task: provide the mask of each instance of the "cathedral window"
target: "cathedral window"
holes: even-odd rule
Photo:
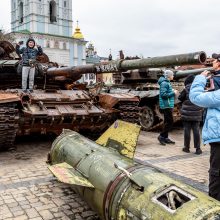
[[[20,2],[19,7],[19,23],[23,23],[23,19],[24,15],[23,10],[23,2]]]
[[[67,3],[68,2],[64,1],[64,7],[67,7]]]
[[[63,44],[63,49],[66,50],[67,48],[67,46],[65,42]]]
[[[59,41],[55,41],[54,44],[54,48],[59,49]]]
[[[51,2],[50,0],[49,6],[50,18],[50,22],[56,22],[57,20],[56,16],[57,18],[56,6],[56,2],[53,0]]]
[[[46,47],[49,48],[50,48],[50,41],[47,41],[46,43]]]

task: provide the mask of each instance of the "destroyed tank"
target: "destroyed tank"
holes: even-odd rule
[[[122,112],[122,119],[126,112],[132,116],[136,112],[140,113],[135,117],[130,117],[130,122],[134,122],[140,124],[143,130],[152,130],[160,127],[163,123],[163,114],[160,113],[159,108],[159,90],[158,79],[163,75],[165,68],[147,68],[149,69],[144,69],[130,70],[125,72],[117,73],[113,75],[115,82],[115,84],[107,88],[108,93],[113,94],[121,95],[126,94],[130,94],[135,96],[139,98],[139,104],[133,108],[128,109]],[[180,92],[184,89],[184,80],[187,75],[192,74],[196,75],[200,73],[205,70],[212,71],[212,67],[204,67],[204,68],[188,70],[176,70],[171,68],[174,73],[174,79],[171,83],[173,88],[174,89]],[[178,100],[176,97],[175,101],[175,105],[173,113],[174,122],[178,121],[181,117],[179,109],[180,109],[180,105]]]
[[[128,61],[124,60],[70,67],[60,67],[55,63],[50,62],[48,58],[45,54],[38,58],[38,63],[36,64],[35,87],[33,93],[23,93],[21,89],[21,78],[20,57],[15,54],[13,46],[8,42],[0,42],[0,137],[0,149],[6,149],[12,146],[17,135],[26,135],[34,133],[46,134],[51,133],[60,134],[64,128],[74,130],[83,133],[94,133],[101,132],[105,129],[117,118],[122,117],[123,109],[120,107],[133,108],[139,105],[139,98],[131,94],[120,94],[116,95],[108,94],[93,95],[87,91],[76,87],[75,83],[84,73],[96,73],[94,74],[113,72],[119,72],[131,69],[154,67],[168,66],[197,63],[203,63],[206,59],[206,54],[202,52],[144,59]],[[132,117],[136,117],[135,113]]]
[[[116,111],[112,109],[103,109],[100,105],[96,104],[92,96],[80,85],[82,89],[79,89],[76,84],[73,91],[69,89],[73,87],[75,81],[78,79],[71,75],[71,78],[65,76],[68,75],[64,67],[62,74],[58,76],[54,76],[47,72],[49,69],[53,67],[57,69],[58,65],[49,61],[48,57],[44,54],[38,57],[37,60],[35,79],[35,88],[33,93],[23,93],[21,89],[21,69],[20,62],[21,58],[16,54],[13,46],[8,41],[0,42],[0,128],[0,149],[7,149],[12,147],[16,136],[27,135],[35,133],[45,134],[52,133],[58,135],[62,132],[63,128],[67,128],[86,134],[87,130],[91,133],[98,133],[107,128],[116,117],[115,116]]]

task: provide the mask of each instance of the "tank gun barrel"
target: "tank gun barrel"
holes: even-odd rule
[[[174,73],[174,79],[177,79],[175,80],[182,78],[183,78],[191,74],[196,75],[201,73],[206,70],[208,71],[212,71],[215,70],[211,67],[207,67],[207,68],[194,69],[190,70],[181,70]]]
[[[124,70],[128,70],[146,68],[165,67],[175,66],[189,64],[199,64],[197,63],[203,64],[206,60],[206,56],[205,52],[202,51],[200,52],[189,53],[185,54],[173,55],[158,57],[149,58],[134,60],[125,60],[121,63],[120,68],[120,69]]]
[[[68,67],[59,67],[61,68],[53,67],[48,69],[46,73],[48,77],[64,76],[68,78],[70,78],[74,80],[75,81],[79,79],[80,79],[82,74],[91,73],[95,72],[95,68],[93,64],[89,64],[89,65],[76,66]]]
[[[46,71],[48,76],[64,76],[76,80],[80,78],[82,74],[89,73],[93,73],[97,74],[102,73],[111,73],[120,72],[128,70],[139,69],[144,68],[167,67],[183,65],[190,64],[203,64],[206,60],[206,56],[205,52],[202,51],[198,52],[184,54],[174,55],[140,59],[132,60],[123,60],[103,62],[102,63],[85,65],[76,66],[68,67],[54,68],[50,68]]]
[[[122,73],[121,82],[123,84],[141,83],[152,82],[157,82],[161,75],[162,77],[164,69],[154,68],[152,69],[142,69],[132,70],[125,72]],[[212,72],[214,68],[210,67],[206,67],[206,68],[193,69],[187,70],[183,70],[175,71],[177,70],[172,70],[174,73],[174,80],[178,80],[182,78],[184,78],[191,74],[195,75],[199,74],[204,71],[207,70]]]

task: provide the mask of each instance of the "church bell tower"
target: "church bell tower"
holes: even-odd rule
[[[12,32],[15,32],[27,30],[32,33],[39,33],[56,35],[68,37],[72,37],[71,36],[73,32],[72,9],[72,0],[15,0],[11,0],[11,24]]]

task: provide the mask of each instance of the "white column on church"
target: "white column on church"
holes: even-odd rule
[[[49,31],[49,2],[47,0],[44,5],[44,10],[45,14],[44,18],[45,26],[45,31],[46,35]],[[47,11],[48,13],[46,13]]]
[[[25,14],[25,18],[26,16],[25,20],[27,21],[27,16],[30,16],[30,32],[34,32],[34,22],[35,24],[34,15],[34,3],[32,0],[30,3],[26,3],[26,8],[27,6],[29,10],[27,14]]]
[[[59,0],[57,4],[57,23],[59,31],[57,34],[62,35],[63,35],[63,29],[62,25],[63,17],[63,0]]]
[[[38,7],[36,6],[38,6],[37,2],[33,2],[32,5],[33,9],[32,7],[33,15],[33,32],[37,32],[37,23],[39,22],[38,19]]]
[[[78,46],[76,41],[74,41],[74,66],[77,66],[78,64]]]
[[[82,57],[83,55],[82,60],[83,60],[82,63],[84,66],[86,63],[86,49],[85,45],[82,45],[82,50],[83,52]]]

